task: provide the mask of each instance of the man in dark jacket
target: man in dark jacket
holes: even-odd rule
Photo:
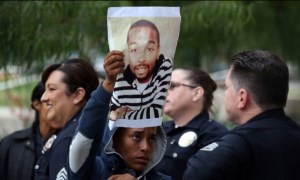
[[[261,180],[270,179],[274,180],[291,179],[300,179],[299,166],[300,168],[300,127],[293,120],[286,116],[283,109],[286,104],[288,92],[289,74],[288,68],[284,61],[278,56],[266,51],[245,51],[239,53],[232,57],[233,62],[225,81],[225,94],[224,98],[226,111],[230,120],[239,125],[230,132],[218,140],[202,148],[189,160],[187,169],[183,179],[200,179]]]
[[[33,124],[30,128],[23,130],[18,131],[9,135],[1,140],[0,145],[0,180],[29,180],[33,179],[34,165],[36,161],[40,156],[44,143],[56,130],[47,125],[46,118],[46,104],[41,102],[40,100],[45,90],[44,86],[41,81],[33,90],[31,98],[32,107],[36,112],[35,116],[35,120]]]

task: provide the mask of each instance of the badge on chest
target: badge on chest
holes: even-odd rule
[[[197,140],[197,135],[196,133],[192,131],[187,131],[189,132],[185,132],[184,135],[183,133],[179,139],[178,144],[181,147],[187,147],[191,145],[192,143],[193,145],[193,142]]]

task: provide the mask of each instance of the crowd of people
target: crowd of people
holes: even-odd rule
[[[164,113],[173,119],[158,126],[132,127],[108,127],[111,100],[118,74],[124,72],[125,66],[123,54],[118,51],[110,51],[105,58],[104,67],[106,74],[105,80],[100,84],[94,68],[86,61],[82,59],[69,59],[57,64],[52,64],[43,71],[41,80],[32,91],[31,104],[36,113],[35,121],[30,128],[13,133],[2,139],[0,143],[0,178],[5,180],[56,179],[154,179],[266,179],[300,179],[297,169],[300,165],[300,128],[298,124],[285,114],[284,110],[287,100],[289,88],[289,70],[285,62],[278,56],[267,51],[255,50],[257,51],[243,51],[232,56],[230,69],[225,80],[224,105],[229,120],[237,125],[234,129],[228,130],[210,117],[210,113],[213,100],[213,92],[217,89],[216,84],[206,72],[196,68],[178,68],[173,70],[164,108]]]

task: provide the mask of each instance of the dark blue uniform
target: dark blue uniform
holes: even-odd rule
[[[225,127],[214,121],[209,119],[209,115],[206,111],[198,115],[191,120],[186,126],[180,127],[175,128],[175,125],[173,121],[168,121],[163,124],[168,140],[167,148],[164,156],[162,160],[158,166],[157,165],[157,170],[162,173],[172,176],[172,180],[181,180],[189,158],[201,148],[214,140],[222,135],[227,131]]]
[[[68,162],[68,158],[69,148],[70,145],[77,126],[79,117],[80,117],[81,111],[80,111],[70,120],[67,123],[63,129],[55,135],[49,138],[48,142],[45,145],[43,149],[46,152],[43,152],[40,158],[35,166],[35,180],[51,180],[58,179],[63,180],[67,178],[67,171],[66,167]],[[49,143],[50,138],[54,143]]]
[[[189,161],[187,169],[182,179],[190,180],[197,179],[216,179],[245,180],[289,180],[300,179],[299,166],[300,168],[300,126],[284,114],[283,109],[274,109],[262,113],[256,116],[243,125],[237,127],[217,141],[212,143],[198,151]]]
[[[39,134],[38,129],[38,123],[36,120],[30,128],[18,131],[11,134],[2,139],[0,143],[0,179],[7,180],[20,180],[18,179],[27,180],[33,180],[34,166],[35,162],[41,153],[41,149],[43,141]]]

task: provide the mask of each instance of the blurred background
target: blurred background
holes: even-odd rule
[[[108,50],[106,17],[108,7],[127,6],[180,6],[181,18],[181,28],[174,61],[174,67],[191,66],[200,68],[210,73],[213,79],[217,81],[219,87],[215,94],[213,118],[223,123],[230,128],[234,127],[226,118],[223,106],[223,87],[230,57],[239,51],[260,49],[267,50],[279,55],[288,63],[290,70],[290,90],[286,110],[287,114],[300,122],[300,112],[298,108],[300,104],[300,75],[299,71],[300,65],[300,40],[300,12],[300,2],[294,1],[166,1],[147,1],[45,1],[0,1],[0,139],[9,133],[31,126],[34,114],[30,107],[30,98],[32,89],[40,78],[41,71],[49,64],[71,57],[83,57],[92,63],[99,74],[100,79],[104,77],[103,66],[103,59]]]

